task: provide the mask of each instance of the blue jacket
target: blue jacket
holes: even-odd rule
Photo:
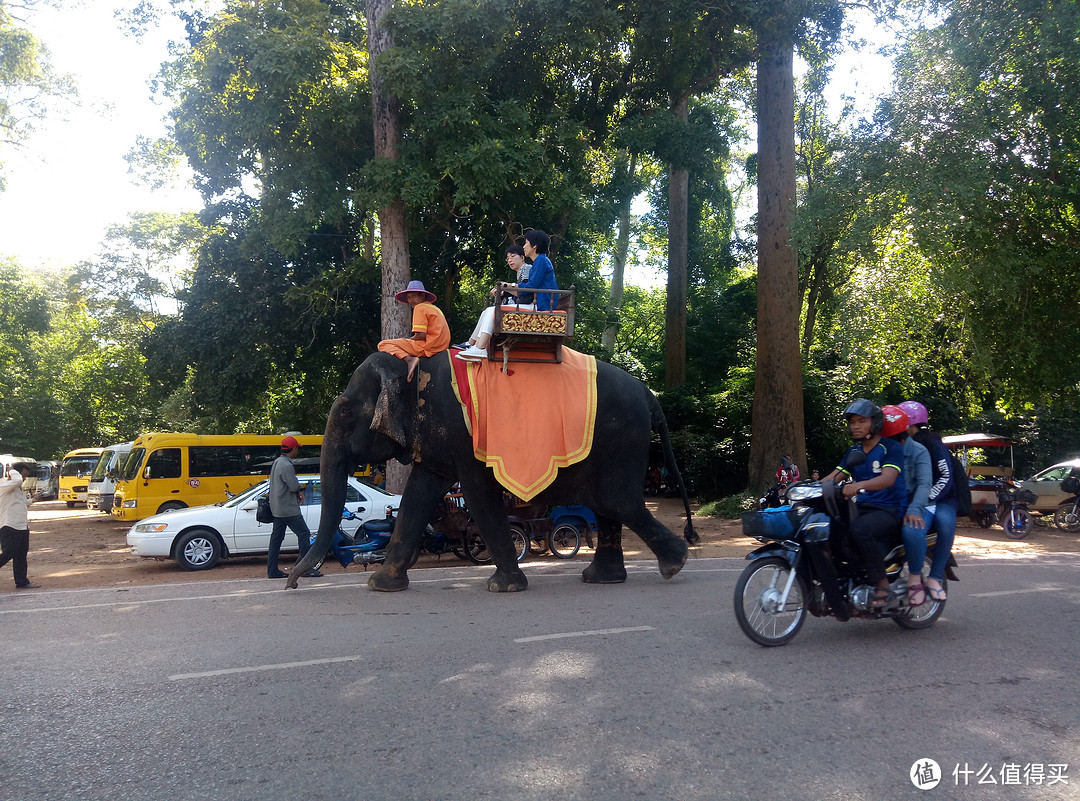
[[[908,490],[908,502],[907,513],[921,517],[929,501],[932,479],[931,457],[929,451],[922,445],[909,437],[904,441],[903,446],[905,461],[905,480]]]
[[[526,289],[559,289],[552,264],[546,254],[538,254],[530,267],[527,280],[519,285],[519,290]],[[554,307],[553,302],[554,296],[547,293],[540,293],[535,302],[538,310],[549,311]],[[519,292],[519,302],[527,304],[534,303],[534,293]]]

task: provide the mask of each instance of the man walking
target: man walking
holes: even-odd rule
[[[24,479],[30,475],[35,466],[24,462],[12,465],[10,469],[5,467],[0,478],[0,567],[11,560],[16,589],[32,589],[41,586],[30,581],[27,576],[27,557],[29,546],[28,506],[31,501],[27,498],[22,486]]]
[[[299,442],[292,436],[285,436],[281,443],[281,454],[272,465],[269,480],[269,501],[274,520],[269,546],[267,564],[268,578],[286,578],[287,574],[279,569],[278,564],[280,548],[285,536],[286,527],[296,534],[299,547],[299,559],[303,558],[310,546],[310,532],[300,508],[304,496],[293,463],[299,452]],[[317,578],[323,574],[314,569],[304,575]]]

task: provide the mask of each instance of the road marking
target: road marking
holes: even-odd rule
[[[1041,592],[1055,592],[1060,591],[1064,588],[1057,586],[1047,586],[1043,587],[1033,587],[1015,590],[986,592],[982,593],[972,593],[967,597],[978,598],[994,597],[1021,594],[1025,594]]]
[[[148,605],[234,598],[246,598],[264,595],[281,594],[283,590],[280,585],[276,588],[265,590],[241,590],[212,595],[182,596],[167,598],[136,600],[123,600],[108,602],[89,603],[74,605],[0,610],[0,615],[81,610],[85,609],[119,607],[132,607]],[[321,590],[342,589],[352,585],[341,584],[337,585],[321,584],[304,588],[308,590]]]
[[[166,677],[171,681],[178,681],[227,675],[287,669],[310,666],[355,661],[363,659],[358,655],[340,657],[316,659],[312,660],[237,668],[233,668],[172,675]]]
[[[515,638],[514,642],[519,643],[525,643],[557,639],[590,636],[646,631],[651,631],[655,629],[650,626],[638,626],[636,627],[631,627],[583,631],[543,635],[519,638]]]

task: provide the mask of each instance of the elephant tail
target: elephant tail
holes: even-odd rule
[[[651,428],[659,435],[664,452],[665,462],[671,479],[675,481],[681,494],[686,514],[686,523],[682,534],[689,544],[697,543],[700,537],[693,527],[692,518],[692,512],[686,487],[675,459],[665,416],[655,396],[649,393],[651,401]]]

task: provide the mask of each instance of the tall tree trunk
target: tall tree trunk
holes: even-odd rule
[[[769,485],[782,456],[791,456],[805,473],[806,469],[802,378],[799,348],[799,296],[797,256],[791,242],[791,227],[795,208],[796,186],[795,172],[793,44],[790,38],[774,31],[761,40],[757,76],[758,156],[758,217],[757,338],[755,384],[749,465],[749,488],[755,492]]]
[[[688,194],[689,172],[680,165],[672,164],[669,168],[668,268],[666,308],[665,365],[665,387],[669,389],[683,385],[686,380],[687,265],[688,251]],[[684,125],[688,120],[688,95],[684,95],[673,103],[671,111]]]
[[[607,314],[607,323],[602,335],[602,348],[608,359],[614,354],[616,336],[619,326],[619,320],[624,289],[624,277],[630,237],[631,209],[635,193],[636,154],[630,156],[624,172],[622,157],[616,169],[622,183],[619,194],[619,227],[616,248],[613,258],[613,269]]]
[[[410,278],[408,242],[404,204],[398,195],[390,205],[379,209],[381,270],[381,332],[384,339],[408,335],[411,328],[411,312],[407,304],[396,303],[395,293],[406,287]],[[390,34],[381,24],[382,18],[392,5],[392,0],[369,0],[366,9],[372,101],[375,157],[397,162],[400,157],[401,127],[400,112],[396,96],[388,90],[378,65],[378,57],[394,46]],[[407,468],[395,462],[387,465],[386,484],[389,491],[399,493],[403,491],[408,474]]]

